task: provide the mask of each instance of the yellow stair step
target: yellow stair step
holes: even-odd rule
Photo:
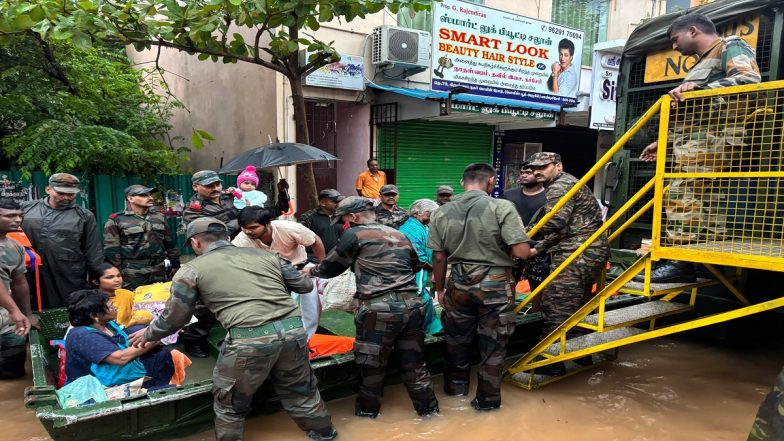
[[[686,311],[692,309],[692,306],[688,304],[660,300],[656,301],[652,301],[608,311],[604,313],[604,327],[615,327],[625,325],[629,325],[650,319],[674,314]],[[582,322],[589,325],[598,326],[599,322],[599,314],[593,314],[584,318]]]
[[[621,328],[604,332],[596,332],[570,339],[566,341],[566,353],[573,352],[618,340],[647,332],[645,329],[631,328]],[[547,348],[544,353],[554,356],[560,355],[560,343],[554,343]]]

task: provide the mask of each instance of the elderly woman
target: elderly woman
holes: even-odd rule
[[[427,224],[429,223],[432,212],[438,208],[438,204],[434,201],[429,199],[418,199],[409,208],[409,218],[399,229],[411,242],[417,252],[419,260],[424,264],[424,268],[416,274],[416,282],[425,305],[424,329],[426,333],[433,334],[442,331],[441,323],[436,318],[433,302],[427,287],[430,277],[433,251],[427,248],[428,232]]]
[[[174,372],[174,367],[170,350],[159,343],[149,343],[143,348],[130,347],[127,335],[142,327],[121,328],[115,321],[117,317],[117,309],[107,294],[98,290],[93,289],[72,292],[68,309],[69,319],[73,327],[66,336],[66,384],[86,375],[94,375],[104,387],[108,387],[127,383],[145,376],[152,377],[143,384],[147,388],[156,388],[168,385]]]

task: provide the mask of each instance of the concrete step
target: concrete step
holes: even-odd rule
[[[631,328],[621,328],[600,333],[596,332],[570,339],[566,341],[566,352],[568,353],[596,346],[647,332],[645,329]],[[558,356],[560,352],[560,343],[554,343],[547,348],[544,352],[553,356]]]
[[[660,300],[658,301],[652,301],[608,311],[604,313],[604,327],[615,327],[625,325],[629,325],[650,319],[674,314],[686,311],[692,309],[692,305]],[[599,325],[599,314],[593,314],[584,318],[582,323],[595,326]]]

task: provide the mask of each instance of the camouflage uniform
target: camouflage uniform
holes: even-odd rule
[[[6,309],[0,307],[0,379],[18,378],[25,375],[26,343],[26,339],[14,333],[15,327]],[[20,276],[24,277],[26,270],[24,262],[25,250],[19,243],[5,236],[0,241],[0,278],[7,292],[11,293],[11,284],[13,279]]]
[[[130,210],[125,211],[111,214],[104,226],[104,255],[109,262],[121,269],[125,288],[132,290],[139,286],[146,285],[157,282],[165,282],[168,276],[164,261],[168,258],[173,269],[180,267],[177,245],[168,228],[164,215],[150,211],[145,215],[139,215]]]
[[[410,217],[407,211],[396,206],[391,211],[384,208],[379,204],[375,209],[377,222],[381,224],[398,230],[402,224]]]
[[[416,252],[408,239],[401,233],[391,228],[374,223],[353,226],[345,231],[335,247],[319,265],[312,269],[311,275],[327,278],[334,277],[351,268],[356,277],[357,290],[355,296],[359,301],[360,306],[355,317],[356,339],[354,347],[355,361],[360,370],[361,382],[356,403],[357,415],[375,417],[380,410],[383,397],[385,369],[394,348],[400,353],[401,377],[416,410],[421,416],[439,410],[431,378],[424,361],[425,347],[423,325],[424,305],[418,293],[414,274],[421,268]],[[336,216],[347,213],[342,209],[356,205],[367,207],[372,205],[371,200],[361,197],[348,197],[337,207]]]
[[[546,336],[567,319],[592,297],[591,291],[609,257],[609,244],[605,235],[599,238],[549,284],[542,291],[541,309],[544,320],[542,336]],[[546,223],[539,231],[543,237],[534,248],[540,253],[549,253],[551,258],[550,271],[554,271],[559,266],[593,234],[601,227],[603,222],[599,203],[587,187],[582,187],[579,192]],[[544,209],[545,213],[551,212],[556,203],[579,181],[573,175],[561,172],[551,182],[545,183],[547,200]],[[554,161],[554,157],[548,157],[543,155],[554,155],[560,160],[555,154],[545,152],[533,155],[532,165],[545,165]],[[535,162],[537,155],[542,157],[541,162]]]
[[[237,221],[238,211],[234,206],[234,198],[231,194],[222,193],[217,204],[196,194],[192,197],[182,216],[183,223],[187,225],[197,219],[205,217],[212,217],[221,221],[227,226],[229,234],[232,238],[238,234],[240,229]],[[199,347],[203,349],[210,329],[215,321],[214,315],[200,303],[196,308],[195,316],[199,321],[186,327],[180,339],[186,347],[186,351],[190,351],[192,347]],[[192,175],[192,183],[206,185],[220,180],[216,172],[209,170],[202,170]]]
[[[234,198],[231,194],[222,194],[217,204],[209,200],[203,199],[196,195],[192,197],[182,216],[183,221],[186,225],[196,219],[203,217],[213,217],[221,221],[226,224],[231,237],[234,237],[240,230],[237,219],[238,213],[233,204]]]
[[[729,171],[734,159],[739,159],[746,144],[744,121],[747,111],[753,110],[754,105],[750,97],[713,99],[703,111],[689,110],[689,100],[671,113],[668,144],[672,145],[674,160],[674,172],[679,173]],[[665,227],[667,239],[673,243],[692,242],[701,238],[721,236],[726,233],[726,219],[727,215],[726,196],[719,187],[719,183],[713,179],[691,178],[678,178],[671,181],[665,208],[667,215]],[[718,39],[689,72],[683,82],[696,82],[700,89],[712,89],[760,82],[761,78],[753,49],[738,36]]]
[[[494,199],[482,191],[470,190],[455,197],[432,214],[429,226],[428,247],[435,252],[440,251],[448,255],[447,261],[451,266],[451,277],[447,283],[442,320],[447,346],[444,386],[445,392],[451,395],[463,395],[468,393],[471,357],[475,350],[473,344],[477,337],[480,360],[476,401],[480,408],[493,408],[501,405],[500,390],[508,341],[514,330],[515,319],[511,273],[513,261],[510,255],[510,246],[528,241],[523,224],[512,201]]]
[[[149,325],[145,333],[146,340],[158,340],[173,333],[188,322],[196,304],[200,300],[216,314],[218,320],[228,331],[214,369],[213,386],[216,440],[243,440],[245,416],[249,411],[255,393],[265,380],[269,377],[284,408],[303,431],[317,433],[330,439],[327,435],[334,431],[329,414],[317,388],[317,383],[308,360],[307,339],[296,304],[290,297],[289,292],[308,293],[312,288],[312,281],[272,252],[250,248],[238,248],[225,241],[217,241],[207,247],[202,255],[183,265],[173,278],[172,294],[162,315]]]
[[[748,437],[748,441],[779,441],[784,439],[784,369],[781,370],[772,389],[766,397],[759,409]]]

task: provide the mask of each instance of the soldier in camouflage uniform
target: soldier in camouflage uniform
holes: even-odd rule
[[[192,188],[196,193],[192,198],[184,212],[182,218],[185,225],[202,217],[213,217],[223,222],[227,226],[231,239],[239,233],[238,212],[233,204],[234,197],[227,193],[222,192],[222,186],[221,179],[215,171],[209,170],[203,170],[192,174]],[[207,338],[210,329],[215,321],[214,315],[202,305],[197,305],[195,314],[198,322],[187,326],[181,337],[185,350],[189,355],[199,358],[207,357]]]
[[[186,225],[196,219],[203,217],[213,217],[220,220],[226,224],[232,239],[239,231],[239,226],[237,222],[238,212],[233,204],[234,198],[231,194],[223,192],[221,180],[217,173],[211,170],[203,170],[192,174],[192,188],[196,193],[191,199],[187,207],[183,213],[183,221]]]
[[[445,308],[441,318],[446,337],[447,348],[443,390],[450,395],[464,395],[468,393],[471,358],[475,351],[473,343],[477,338],[480,357],[477,392],[471,404],[476,410],[491,410],[501,406],[500,390],[508,341],[515,328],[514,296],[511,273],[513,263],[512,256],[525,260],[529,254],[529,245],[522,221],[513,203],[506,200],[490,198],[489,192],[495,187],[496,171],[489,164],[471,164],[465,168],[462,181],[465,191],[431,214],[428,248],[433,250],[433,269],[435,286],[439,302]],[[451,276],[444,290],[447,262],[451,264]]]
[[[592,298],[592,286],[597,280],[609,257],[610,250],[607,238],[603,235],[592,244],[555,279],[542,290],[541,310],[544,321],[542,332],[543,338],[571,316],[586,302]],[[590,190],[584,186],[540,230],[534,239],[541,238],[532,250],[532,257],[547,253],[551,256],[550,272],[559,266],[593,234],[601,227],[603,222],[600,205]],[[542,212],[549,213],[560,199],[578,182],[577,178],[563,171],[560,155],[550,152],[541,152],[533,154],[528,160],[537,178],[545,186],[547,199]],[[537,369],[537,373],[556,375],[565,373],[564,365],[560,363]]]
[[[779,441],[784,439],[784,369],[781,370],[772,389],[766,397],[759,409],[754,422],[747,441]]]
[[[396,185],[389,184],[383,186],[380,191],[380,203],[375,209],[376,217],[376,221],[381,224],[387,226],[397,229],[408,219],[409,215],[405,210],[398,207],[397,202],[399,198],[399,191]]]
[[[22,212],[18,203],[9,199],[0,199],[0,278],[2,282],[0,286],[0,379],[10,379],[25,376],[26,342],[25,337],[28,333],[32,323],[37,327],[37,320],[31,314],[29,288],[25,274],[25,250],[23,246],[14,240],[6,236],[9,232],[18,231],[22,220]]]
[[[677,173],[714,172],[739,171],[737,161],[747,145],[744,118],[755,106],[750,96],[714,98],[702,112],[687,108],[682,114],[672,118],[673,124],[669,129],[668,144],[672,145],[674,165],[672,171]],[[693,90],[712,89],[760,82],[761,78],[754,50],[738,36],[720,37],[710,19],[700,14],[688,14],[675,19],[667,32],[673,48],[685,55],[697,55],[700,61],[689,71],[682,84],[668,92],[674,100],[674,106],[685,106],[682,93]],[[671,181],[665,204],[666,220],[665,229],[666,239],[672,243],[693,243],[703,240],[720,240],[727,232],[727,214],[726,197],[717,180],[700,178],[678,178]],[[686,262],[671,262],[656,269],[651,276],[652,283],[689,282],[695,281],[693,264]],[[640,158],[649,162],[656,161],[657,142],[653,142],[644,149]]]
[[[183,265],[173,278],[172,294],[163,313],[146,328],[131,335],[128,340],[138,348],[150,341],[157,341],[175,332],[189,321],[196,304],[200,301],[216,314],[218,320],[227,331],[214,369],[213,386],[216,441],[243,440],[244,421],[256,392],[266,379],[270,379],[283,406],[299,427],[313,439],[330,440],[338,436],[317,387],[317,383],[308,360],[307,337],[302,325],[299,310],[288,292],[308,293],[312,288],[312,281],[272,252],[250,248],[239,248],[230,244],[226,225],[214,218],[204,217],[189,223],[186,232],[187,238],[198,257]]]
[[[385,367],[395,347],[400,354],[401,376],[417,413],[422,416],[438,413],[438,403],[434,393],[432,380],[424,361],[425,350],[423,324],[425,311],[423,302],[418,293],[414,274],[421,269],[417,254],[410,242],[403,234],[389,227],[376,223],[372,200],[363,197],[353,196],[340,201],[335,213],[336,218],[353,226],[345,231],[334,248],[320,264],[305,270],[314,276],[326,278],[335,277],[351,267],[356,277],[356,297],[360,305],[355,318],[356,336],[354,347],[355,361],[360,370],[361,382],[354,413],[358,416],[375,418],[380,410],[383,396]]]
[[[153,202],[152,194],[156,189],[138,185],[131,185],[124,190],[128,207],[125,211],[111,214],[104,226],[104,255],[107,260],[121,270],[125,288],[132,290],[139,286],[166,281],[171,270],[179,268],[179,252],[175,241],[167,225],[165,216],[152,210]]]

